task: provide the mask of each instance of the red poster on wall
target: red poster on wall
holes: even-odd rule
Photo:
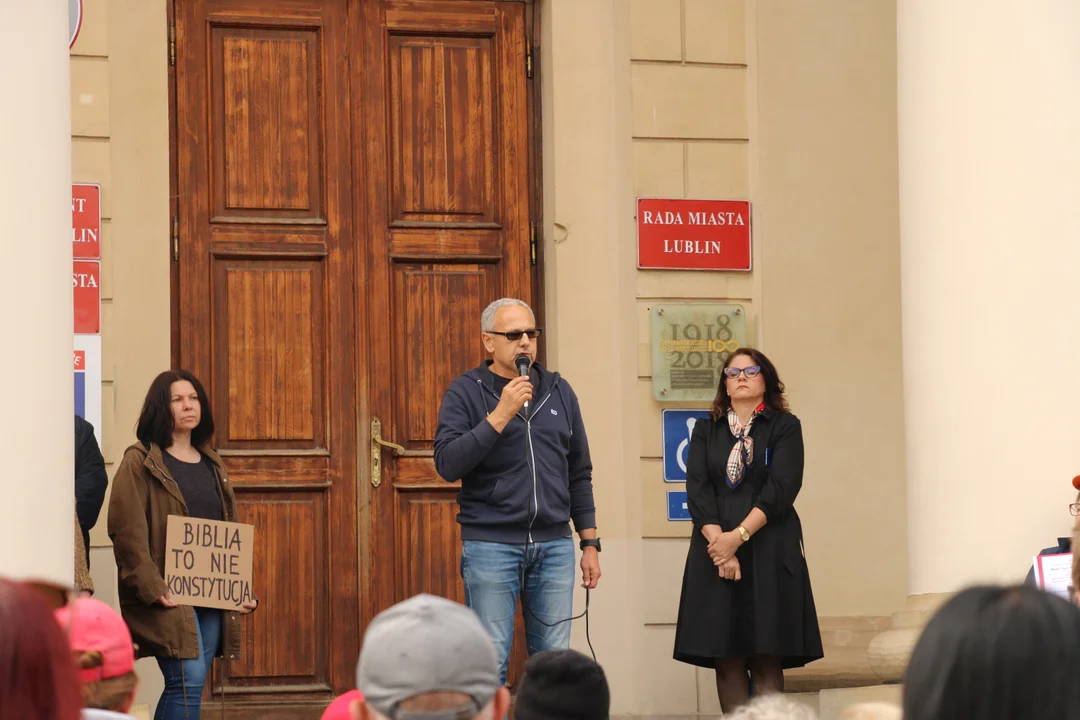
[[[100,301],[101,296],[100,285],[100,261],[75,260],[73,266],[74,334],[95,334],[100,333],[101,322]]]
[[[101,259],[101,187],[95,184],[72,184],[72,223],[73,257],[79,259]]]
[[[681,269],[735,271],[749,271],[751,267],[750,205],[748,201],[639,198],[637,215],[638,235],[638,269]]]

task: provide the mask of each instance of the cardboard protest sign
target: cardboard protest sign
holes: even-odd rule
[[[251,584],[254,536],[254,527],[250,525],[169,515],[167,522],[165,578],[172,600],[178,604],[231,610],[252,599]]]

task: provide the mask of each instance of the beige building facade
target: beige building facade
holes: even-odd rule
[[[537,8],[542,152],[544,339],[548,363],[575,383],[591,440],[604,576],[590,607],[590,641],[612,684],[613,714],[633,716],[720,714],[712,674],[671,660],[677,608],[690,524],[666,519],[661,442],[661,410],[696,405],[653,400],[649,310],[659,302],[736,302],[746,307],[747,340],[775,361],[805,433],[807,465],[798,507],[826,651],[826,659],[788,675],[789,685],[828,716],[853,697],[896,697],[903,657],[929,607],[968,582],[1022,580],[1033,554],[1068,533],[1069,480],[1080,466],[1070,405],[1080,392],[1071,361],[1080,348],[1074,206],[1080,145],[1073,135],[1080,107],[1058,89],[1078,72],[1075,10],[1059,0],[1018,21],[1006,8],[955,0],[540,0]],[[0,421],[10,448],[42,447],[43,437],[68,438],[70,366],[43,361],[70,343],[71,307],[54,275],[68,262],[65,188],[69,181],[102,185],[102,449],[111,475],[129,444],[146,388],[172,358],[169,47],[170,9],[164,0],[86,0],[82,29],[66,64],[41,47],[63,17],[49,2],[20,7],[24,23],[5,23],[5,49],[32,71],[33,87],[8,70],[0,75],[6,97],[35,98],[49,123],[7,113],[0,121],[8,168],[34,165],[36,174],[0,172],[14,273],[5,284],[5,327],[34,353],[3,354],[20,413]],[[752,207],[753,269],[747,273],[637,270],[635,209],[636,197],[747,199]],[[0,484],[0,574],[64,578],[71,570],[69,481],[56,479],[47,508],[26,476],[70,477],[71,455],[8,452],[17,466]],[[91,536],[92,570],[98,596],[115,603],[116,574],[103,514]],[[154,663],[142,660],[140,701],[152,709],[161,681]],[[66,249],[56,256],[27,237],[52,238]],[[975,33],[960,19],[973,12],[987,19]],[[587,650],[584,624],[574,624],[574,647]],[[1003,103],[995,87],[1012,87],[1015,102]],[[1015,354],[1020,336],[1034,341],[1030,352]],[[1036,448],[1024,447],[1028,431],[1040,437]],[[1043,405],[1053,388],[1065,397]]]

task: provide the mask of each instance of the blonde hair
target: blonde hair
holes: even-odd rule
[[[902,720],[902,711],[898,705],[882,702],[864,702],[850,706],[841,713],[839,720]]]
[[[77,590],[90,593],[92,595],[94,592],[94,585],[89,570],[86,553],[86,549],[80,524],[79,524],[77,513],[74,516],[74,531],[75,550],[74,555],[75,571],[74,583]]]
[[[137,685],[137,674],[132,671],[123,675],[82,684],[81,688],[84,707],[88,708],[123,712],[130,708]],[[103,663],[103,656],[99,651],[76,652],[76,665],[82,670],[101,667]]]
[[[817,714],[808,706],[778,693],[760,696],[741,707],[731,716],[731,720],[817,720]]]

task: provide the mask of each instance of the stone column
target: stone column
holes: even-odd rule
[[[1080,240],[1080,172],[1080,96],[1070,89],[1080,86],[1080,6],[1070,0],[993,0],[898,0],[898,117],[909,562],[910,626],[923,622],[934,598],[976,582],[1022,582],[1034,554],[1068,532],[1071,522],[1066,506],[1075,494],[1068,483],[1080,470],[1080,367]],[[912,626],[904,639],[883,637],[878,649],[890,646],[895,664],[916,635]]]
[[[636,272],[630,90],[629,5],[621,0],[591,0],[587,2],[541,2],[541,79],[543,90],[545,332],[549,365],[563,374],[578,395],[590,446],[598,528],[604,546],[600,558],[603,578],[591,598],[591,640],[611,684],[612,714],[637,713],[642,626],[639,594],[630,590],[641,582],[640,485],[638,454],[637,316],[629,310],[636,306]],[[571,646],[588,654],[583,619],[573,623]],[[575,613],[584,609],[585,592],[579,588],[575,597]]]
[[[0,93],[5,109],[0,115],[0,217],[3,221],[3,269],[0,278],[0,376],[4,386],[0,428],[3,468],[0,472],[0,576],[73,585],[74,559],[73,428],[73,332],[72,305],[70,85],[67,3],[56,0],[6,3],[0,31]]]

